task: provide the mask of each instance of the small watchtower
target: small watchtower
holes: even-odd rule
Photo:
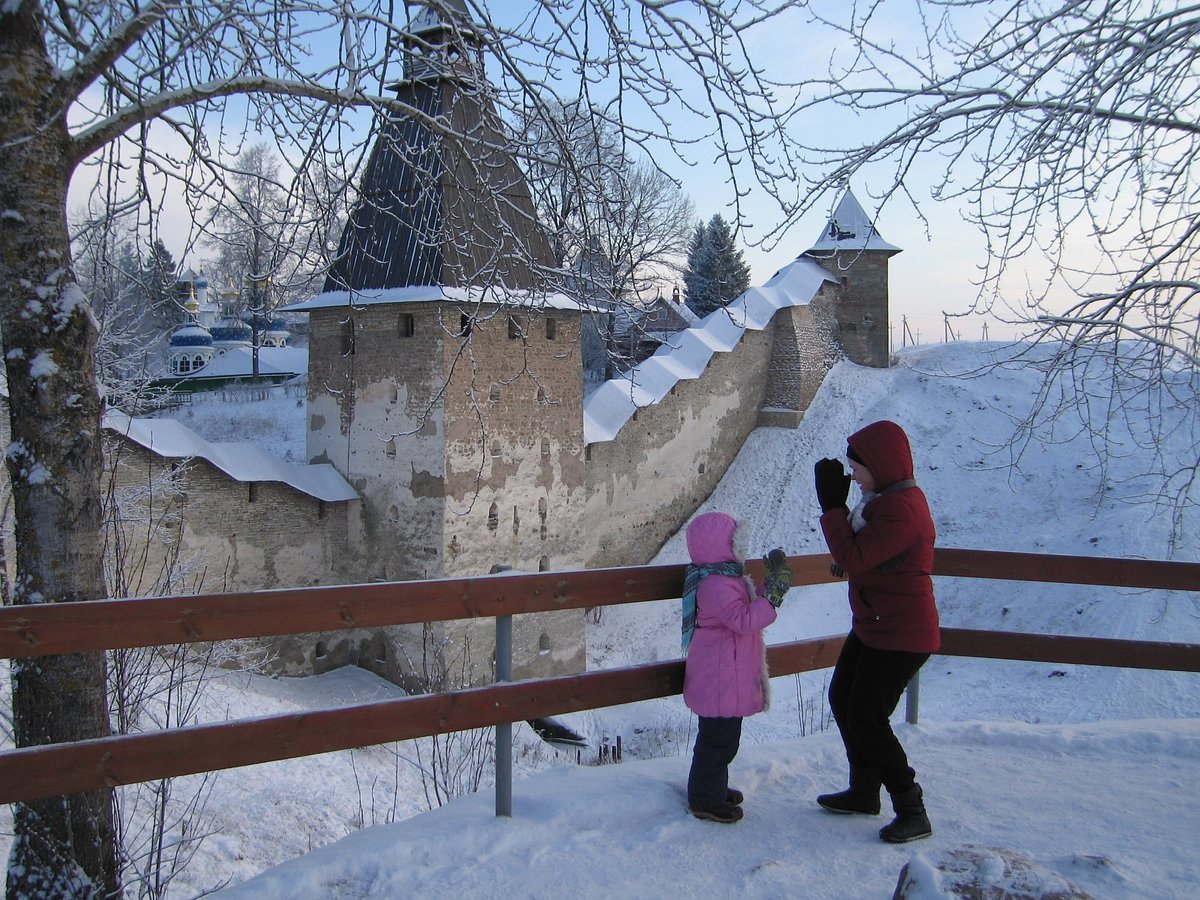
[[[847,189],[818,240],[804,255],[813,259],[840,282],[842,288],[835,309],[838,338],[848,358],[859,364],[874,367],[887,367],[889,363],[889,292],[888,275],[889,259],[902,250],[883,239],[851,190]]]

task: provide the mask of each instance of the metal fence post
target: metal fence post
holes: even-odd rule
[[[920,685],[919,679],[920,675],[919,670],[912,678],[907,686],[906,693],[906,704],[905,719],[907,723],[913,725],[917,724],[918,720]]]
[[[497,817],[512,817],[512,723],[502,723],[495,726],[495,806]],[[497,683],[512,681],[512,615],[496,616],[496,631],[495,650]]]

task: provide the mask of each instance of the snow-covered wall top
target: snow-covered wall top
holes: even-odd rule
[[[811,259],[800,257],[776,273],[764,286],[751,288],[725,308],[714,311],[691,327],[675,334],[649,358],[631,370],[604,383],[588,396],[584,404],[584,444],[613,440],[637,409],[658,403],[680,381],[701,377],[714,353],[733,351],[746,329],[764,330],[778,310],[808,304],[825,281],[836,283],[836,279]]]
[[[501,288],[459,288],[432,286],[408,286],[396,288],[369,289],[353,292],[344,290],[323,292],[312,299],[280,308],[285,312],[302,312],[325,308],[439,301],[454,301],[472,304],[485,303],[541,309],[545,308],[578,311],[586,310],[581,304],[564,294],[549,292],[512,291]]]
[[[126,437],[159,456],[172,459],[202,458],[238,482],[280,482],[319,500],[330,502],[358,499],[358,494],[330,464],[294,465],[271,455],[257,445],[247,442],[212,443],[177,421],[169,419],[134,418],[111,408],[104,413],[103,426]]]

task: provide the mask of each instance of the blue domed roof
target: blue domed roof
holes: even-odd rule
[[[251,326],[239,319],[232,317],[226,317],[213,324],[211,328],[213,340],[223,342],[247,342],[251,341],[253,334]]]
[[[169,343],[172,348],[193,347],[211,347],[213,343],[213,337],[209,330],[193,322],[178,327],[172,334]]]

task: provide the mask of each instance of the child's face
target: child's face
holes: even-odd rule
[[[863,464],[851,459],[849,462],[852,480],[859,485],[862,491],[874,491],[875,487],[875,482],[872,473]]]

